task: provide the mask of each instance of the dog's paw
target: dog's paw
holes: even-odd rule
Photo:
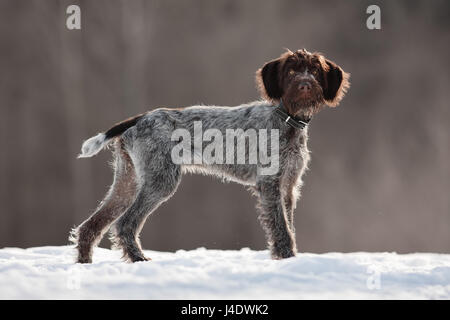
[[[288,258],[293,257],[296,255],[294,250],[289,249],[285,249],[287,250],[280,250],[272,251],[271,254],[273,260],[279,260]]]
[[[150,261],[153,259],[147,257],[143,255],[137,255],[135,256],[128,256],[128,261],[133,263],[137,262]]]
[[[78,254],[76,258],[76,263],[85,264],[92,263],[92,249],[88,247],[88,248],[83,247],[85,246],[78,245],[77,250],[78,250]]]
[[[291,254],[289,255],[280,256],[278,255],[272,255],[272,259],[275,260],[280,260],[289,258],[294,257],[295,257],[295,254]]]
[[[92,263],[92,258],[90,257],[78,257],[76,261],[76,263],[84,264],[88,264]]]

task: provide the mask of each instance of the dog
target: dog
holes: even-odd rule
[[[338,65],[317,52],[311,53],[303,49],[293,52],[288,50],[279,57],[266,63],[256,73],[256,82],[263,99],[236,107],[196,106],[175,109],[161,108],[124,120],[108,130],[83,142],[80,158],[91,157],[108,145],[113,145],[114,163],[114,181],[101,204],[89,218],[71,232],[70,239],[77,247],[77,263],[91,263],[94,248],[109,228],[113,247],[122,249],[124,260],[133,262],[150,260],[142,251],[139,235],[147,217],[162,203],[170,198],[175,192],[183,174],[189,172],[211,175],[246,185],[257,198],[258,218],[265,232],[272,259],[281,259],[295,256],[297,251],[295,237],[294,212],[302,184],[302,176],[307,168],[310,158],[307,146],[309,123],[312,117],[326,106],[337,107],[349,88],[349,75]],[[181,142],[181,135],[174,135],[174,131],[181,130],[188,133],[184,150],[189,154],[198,155],[200,149],[205,146],[205,141],[194,141],[194,147],[191,142],[199,122],[203,129],[207,129],[219,136],[231,129],[241,129],[235,137],[242,138],[244,130],[258,132],[262,130],[273,130],[277,139],[268,141],[260,140],[260,144],[246,142],[244,150],[238,148],[233,140],[226,145],[235,151],[220,147],[213,149],[216,156],[222,151],[231,152],[230,160],[241,158],[248,161],[252,150],[268,156],[262,146],[270,145],[277,160],[273,172],[262,174],[267,161],[263,163],[262,158],[255,161],[237,163],[232,161],[221,162],[201,161],[202,157],[197,157],[197,161],[174,162],[174,150]]]

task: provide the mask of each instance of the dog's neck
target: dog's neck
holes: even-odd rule
[[[283,102],[280,98],[280,102],[279,105],[275,108],[275,112],[280,119],[288,125],[293,128],[298,129],[302,129],[306,127],[310,121],[312,117],[308,117],[300,115],[301,116],[296,116],[296,117],[288,113],[288,112],[283,104]]]

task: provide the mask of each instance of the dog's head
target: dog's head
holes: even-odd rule
[[[289,51],[283,54],[277,59],[270,61],[257,71],[256,80],[262,96],[271,101],[278,104],[281,98],[287,110],[293,116],[302,114],[307,116],[311,116],[320,110],[321,106],[325,104],[331,107],[337,106],[345,94],[349,86],[349,74],[344,72],[340,67],[319,53],[310,53],[303,49],[295,52]]]

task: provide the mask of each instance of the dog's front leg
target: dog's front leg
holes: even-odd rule
[[[258,200],[259,220],[266,234],[271,253],[273,259],[280,259],[295,256],[296,250],[295,240],[291,231],[288,225],[288,221],[281,197],[279,178],[273,177],[266,177],[265,179],[259,182],[257,186],[258,194]]]
[[[285,209],[286,209],[286,215],[288,223],[289,228],[295,240],[295,233],[294,218],[294,214],[295,198],[291,191],[283,197]]]

